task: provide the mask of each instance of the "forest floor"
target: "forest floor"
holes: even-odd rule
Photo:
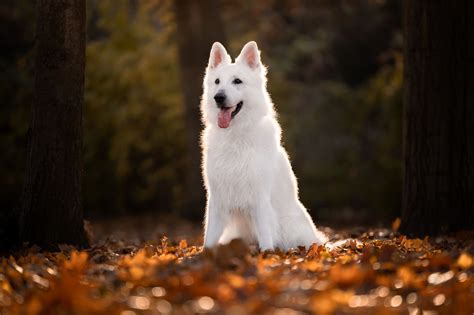
[[[325,228],[332,241],[326,246],[314,246],[310,248],[298,248],[285,253],[280,251],[260,253],[239,241],[218,248],[212,252],[201,252],[201,227],[179,221],[125,218],[111,222],[97,222],[92,225],[93,243],[90,249],[80,250],[64,245],[59,252],[44,252],[35,246],[25,248],[9,257],[0,258],[0,314],[185,314],[206,313],[229,314],[443,314],[474,314],[474,243],[472,234],[464,233],[449,237],[410,239],[398,233],[391,229],[358,228],[334,230]]]

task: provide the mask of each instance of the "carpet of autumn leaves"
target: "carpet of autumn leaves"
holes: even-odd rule
[[[0,314],[187,314],[202,313],[237,314],[472,314],[474,310],[474,242],[471,234],[461,234],[456,237],[444,237],[420,239],[410,239],[389,229],[326,230],[332,241],[326,245],[292,249],[288,252],[261,252],[237,240],[228,245],[219,247],[212,251],[202,251],[199,227],[174,223],[162,226],[166,236],[158,232],[147,240],[138,238],[120,228],[123,237],[101,237],[87,250],[80,250],[64,245],[59,252],[44,252],[35,246],[26,247],[13,255],[0,259]]]

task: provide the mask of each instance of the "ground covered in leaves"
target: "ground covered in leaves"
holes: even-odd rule
[[[410,239],[389,229],[326,230],[332,241],[326,246],[313,246],[309,248],[297,248],[287,252],[260,252],[236,240],[211,252],[202,252],[199,227],[178,223],[163,223],[148,231],[135,221],[135,228],[106,224],[94,226],[97,239],[90,249],[79,251],[69,246],[61,246],[60,252],[43,252],[37,247],[28,247],[12,256],[0,258],[0,314],[183,314],[206,313],[231,314],[442,314],[472,314],[474,310],[474,243],[470,234],[428,239]],[[126,224],[133,224],[133,220],[121,220]]]

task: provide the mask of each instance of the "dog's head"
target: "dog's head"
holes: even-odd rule
[[[202,107],[204,123],[207,124],[216,125],[221,128],[228,128],[230,125],[250,123],[256,119],[265,115],[271,110],[269,107],[271,103],[265,88],[266,82],[266,68],[261,64],[260,55],[256,42],[252,41],[244,46],[240,54],[233,64],[224,46],[218,42],[214,43],[212,47],[204,81],[204,90]]]

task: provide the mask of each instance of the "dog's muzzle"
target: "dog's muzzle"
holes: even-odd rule
[[[221,128],[228,128],[230,123],[232,119],[234,119],[241,109],[243,105],[243,101],[241,101],[236,105],[231,107],[227,106],[225,106],[218,104],[218,106],[220,109],[218,115],[218,126]]]
[[[217,107],[223,109],[221,108],[225,107],[226,99],[227,99],[225,94],[221,92],[218,92],[214,97],[214,99],[216,103]]]

